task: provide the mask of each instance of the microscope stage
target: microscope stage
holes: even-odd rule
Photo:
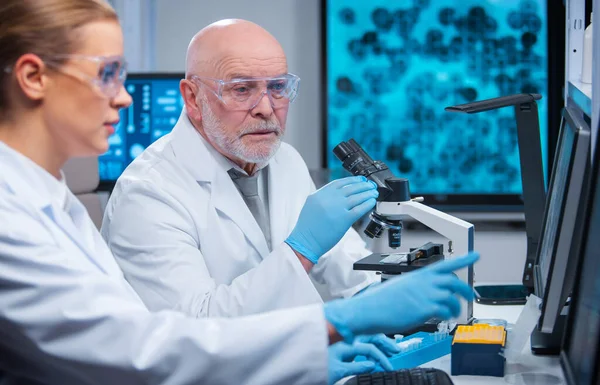
[[[380,263],[384,258],[388,257],[391,253],[374,253],[354,263],[353,268],[354,270],[377,271],[388,274],[398,274],[412,271],[426,266],[433,263],[444,260],[444,255],[434,255],[424,258],[417,259],[411,263],[402,262],[397,264]]]

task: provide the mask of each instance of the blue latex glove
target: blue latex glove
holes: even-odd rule
[[[456,276],[452,271],[464,268],[476,262],[479,258],[479,253],[470,253],[469,255],[438,263],[388,280],[374,287],[346,300],[333,300],[324,305],[325,318],[331,323],[346,342],[354,341],[354,336],[361,334],[390,333],[415,327],[433,317],[448,319],[460,315],[460,303],[457,294],[469,300],[473,299],[473,290]]]
[[[355,176],[335,180],[315,192],[308,197],[301,211],[296,225],[285,242],[293,249],[315,264],[317,263],[319,258],[339,242],[355,221],[367,213],[375,206],[378,195],[375,183],[368,181],[365,177]]]
[[[351,345],[343,342],[339,342],[328,347],[328,370],[329,384],[331,385],[343,378],[349,376],[373,372],[378,366],[388,371],[392,371],[393,369],[389,361],[382,352],[378,350],[376,346],[368,343],[356,342]],[[358,356],[364,356],[368,361],[352,362]]]
[[[377,281],[369,285],[353,295],[358,295],[364,292],[365,291],[377,286],[377,285],[381,284],[381,281]]]
[[[380,333],[380,334],[369,335],[357,336],[356,341],[364,343],[370,343],[374,345],[381,351],[389,357],[400,353],[400,349],[394,339],[389,338],[384,334]]]

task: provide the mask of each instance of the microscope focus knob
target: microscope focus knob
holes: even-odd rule
[[[386,183],[393,192],[384,200],[391,202],[402,202],[411,200],[410,194],[409,183],[408,179],[404,178],[389,178],[385,180]]]

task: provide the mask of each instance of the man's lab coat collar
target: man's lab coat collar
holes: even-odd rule
[[[182,165],[198,183],[208,183],[219,186],[219,193],[210,195],[212,204],[235,222],[246,236],[257,251],[259,255],[265,256],[269,254],[269,249],[263,233],[227,172],[231,168],[231,164],[206,141],[200,135],[190,121],[186,113],[182,112],[178,122],[172,132],[172,144],[175,156]],[[273,190],[269,188],[269,196],[274,196]],[[273,165],[273,158],[269,163]],[[284,213],[283,209],[277,212]]]

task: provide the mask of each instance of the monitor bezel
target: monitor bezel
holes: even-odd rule
[[[582,212],[583,212],[582,225],[583,230],[580,242],[579,257],[576,270],[576,277],[581,277],[587,257],[589,233],[593,218],[593,211],[594,207],[600,205],[600,201],[597,202],[596,187],[600,179],[600,152],[596,151],[589,161],[589,169],[587,194]],[[582,289],[581,285],[582,279],[577,279],[573,286],[572,298],[562,341],[560,355],[560,363],[563,370],[564,377],[568,385],[576,385],[573,367],[566,349],[569,345],[573,336],[572,333],[579,304],[578,298]],[[600,348],[596,355],[596,368],[600,363]],[[597,373],[595,380],[596,384],[600,383],[600,377]],[[596,137],[596,148],[600,142],[600,137]]]
[[[548,80],[547,89],[547,119],[548,123],[547,132],[547,148],[545,160],[547,165],[546,176],[549,177],[551,165],[553,161],[553,153],[548,149],[555,148],[556,143],[554,139],[559,130],[559,123],[561,119],[560,110],[564,103],[562,89],[564,85],[564,45],[557,39],[564,39],[564,36],[557,35],[557,31],[564,30],[565,14],[564,7],[557,7],[546,0],[546,7],[547,59]],[[442,210],[452,212],[524,212],[524,203],[522,194],[422,194],[417,194],[423,197],[429,206]],[[320,0],[321,18],[321,37],[320,41],[321,47],[321,119],[322,123],[321,148],[321,167],[327,169],[328,151],[328,102],[329,98],[328,79],[328,45],[327,41],[328,31],[328,0]],[[560,44],[550,43],[555,42]]]
[[[147,72],[149,73],[138,72],[128,74],[126,81],[130,80],[143,79],[159,80],[164,79],[166,80],[179,79],[181,80],[185,78],[185,72]],[[96,191],[107,192],[111,192],[115,186],[117,180],[106,180],[100,179]]]
[[[562,310],[565,298],[565,293],[570,292],[571,288],[564,285],[568,283],[568,274],[574,274],[573,268],[577,265],[578,256],[573,247],[577,245],[575,231],[577,224],[581,219],[581,196],[585,194],[584,183],[589,167],[591,131],[589,126],[582,117],[582,112],[572,107],[567,107],[563,109],[563,120],[559,140],[559,147],[563,141],[564,130],[568,127],[575,130],[573,148],[569,161],[569,166],[566,177],[565,196],[562,201],[559,210],[556,236],[552,239],[553,245],[549,263],[548,274],[544,282],[540,265],[542,242],[546,228],[551,200],[550,198],[554,188],[555,170],[558,160],[558,146],[555,156],[544,215],[542,231],[534,269],[534,283],[536,295],[543,299],[541,313],[537,329],[544,333],[553,333],[556,322]],[[564,215],[568,207],[575,208],[574,215]],[[563,258],[558,258],[559,254]]]

